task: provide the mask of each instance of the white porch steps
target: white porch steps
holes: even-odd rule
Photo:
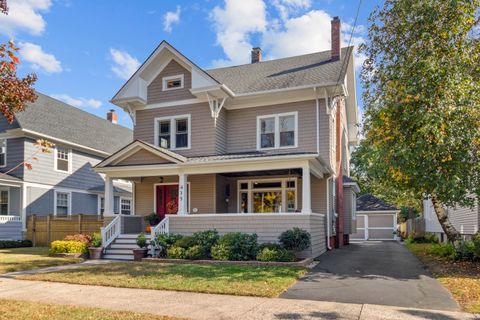
[[[133,260],[133,249],[139,248],[136,244],[136,239],[138,236],[138,234],[120,234],[106,249],[103,257],[104,259],[121,260]],[[146,235],[147,243],[151,242],[150,241],[150,235]]]

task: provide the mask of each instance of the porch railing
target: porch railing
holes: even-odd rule
[[[169,232],[169,216],[166,216],[160,223],[153,228],[151,230],[151,254],[154,258],[155,256],[155,251],[160,248],[156,242],[156,239],[157,235],[162,234],[168,234]]]
[[[104,251],[105,251],[108,246],[120,235],[121,231],[121,215],[117,215],[106,227],[102,227],[101,229],[102,243],[102,247]]]
[[[20,216],[6,215],[0,215],[0,223],[5,223],[9,221],[22,221]]]

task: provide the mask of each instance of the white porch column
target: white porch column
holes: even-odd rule
[[[24,183],[21,188],[21,211],[22,227],[22,231],[26,231],[27,229],[26,222],[27,224],[27,187]]]
[[[308,164],[302,167],[302,213],[312,213],[311,204],[311,187],[310,172],[310,168]]]
[[[104,215],[106,216],[110,215],[114,215],[114,199],[113,180],[111,177],[107,176],[105,178],[105,183],[104,204]]]
[[[179,197],[178,214],[181,215],[188,215],[187,190],[188,186],[187,181],[188,174],[180,173],[179,176]]]

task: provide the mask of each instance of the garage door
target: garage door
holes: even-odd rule
[[[394,232],[396,231],[396,214],[369,214],[365,215],[357,215],[357,233],[350,236],[352,240],[394,240],[395,236]]]

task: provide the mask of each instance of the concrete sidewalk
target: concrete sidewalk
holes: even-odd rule
[[[17,280],[9,278],[0,278],[0,298],[82,306],[116,310],[130,311],[195,319],[356,319],[366,319],[370,320],[383,319],[480,319],[470,314],[454,312],[383,306],[364,304],[355,304],[302,300],[275,299],[224,295],[207,294],[154,290],[119,288],[67,284],[36,281]]]

